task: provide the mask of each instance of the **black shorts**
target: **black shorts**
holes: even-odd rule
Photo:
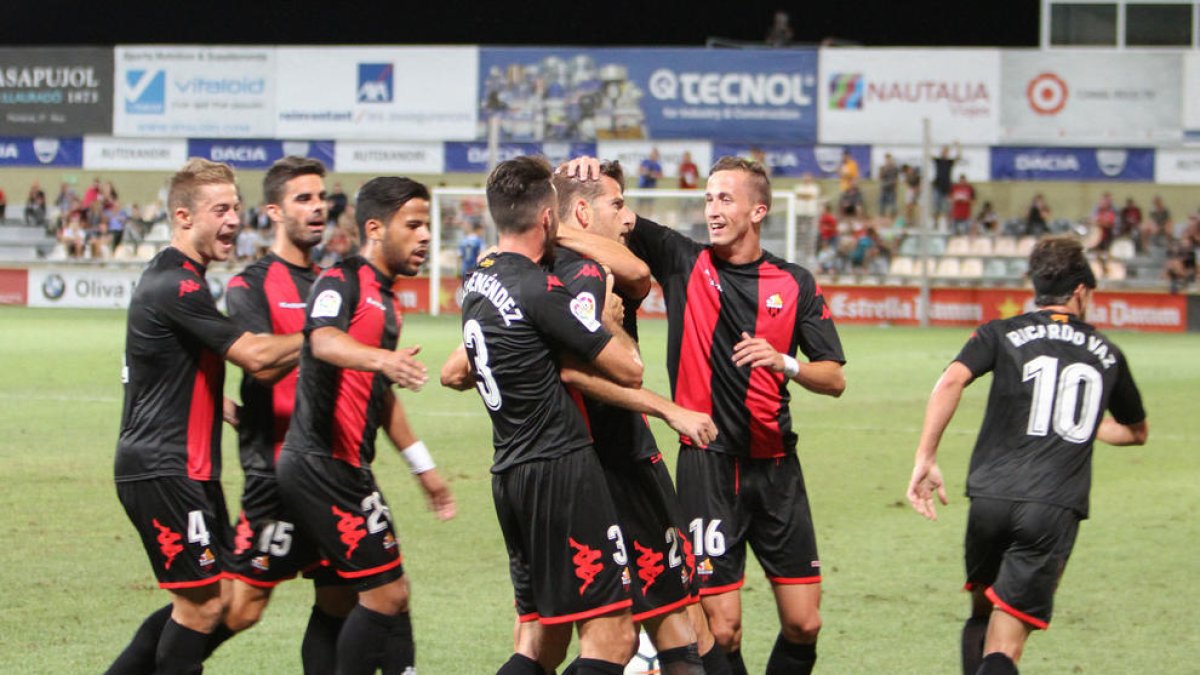
[[[660,453],[652,458],[639,460],[625,459],[602,462],[609,490],[616,507],[618,519],[629,553],[628,561],[632,580],[633,620],[639,621],[669,612],[699,600],[695,583],[695,556],[683,522],[677,496],[668,471]]]
[[[744,581],[746,543],[750,545],[770,581],[776,584],[811,584],[820,582],[820,567],[811,515],[801,468],[794,453],[775,459],[752,459],[683,446],[678,456],[677,475],[679,495],[696,556],[701,595],[719,594],[740,588]]]
[[[1035,628],[1046,629],[1052,616],[1054,593],[1074,545],[1080,519],[1078,513],[1070,509],[1046,504],[982,498],[972,498],[965,540],[965,558],[968,589],[984,587],[988,598],[999,608]]]
[[[225,568],[230,558],[230,524],[220,481],[200,481],[174,476],[115,483],[119,499],[140,536],[160,587],[167,589],[193,588],[214,583],[226,577]]]
[[[627,564],[627,549],[612,500],[595,453],[589,448],[554,459],[525,462],[492,477],[493,499],[510,560],[510,569],[519,619],[523,622],[536,620],[549,625],[577,621],[629,608],[631,579]]]
[[[310,578],[319,586],[345,584],[321,558],[316,543],[295,526],[295,521],[284,506],[275,478],[252,475],[246,475],[240,511],[234,531],[232,555],[227,568],[230,577],[260,588],[270,588],[301,573]]]
[[[320,555],[326,559],[340,577],[352,581],[357,590],[366,591],[383,585],[403,576],[402,558],[389,509],[369,469],[354,467],[345,462],[326,456],[285,450],[279,456],[276,470],[278,485],[284,506],[294,518],[301,533],[316,543]]]

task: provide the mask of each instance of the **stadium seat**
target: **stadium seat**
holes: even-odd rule
[[[981,258],[971,257],[973,258],[967,258],[961,261],[960,270],[959,274],[961,278],[977,281],[981,279],[984,275],[984,264]]]
[[[158,248],[155,244],[148,242],[141,242],[137,247],[135,259],[141,261],[148,261],[154,257],[158,250]]]
[[[59,261],[66,260],[68,256],[66,248],[64,244],[58,241],[54,246],[50,253],[47,255],[47,259],[53,261]]]
[[[1001,258],[991,258],[986,260],[983,270],[983,276],[990,279],[1004,279],[1009,277],[1008,261]]]
[[[907,256],[903,256],[897,255],[892,258],[889,271],[889,274],[893,276],[911,276],[913,273],[913,259]]]
[[[1038,240],[1038,237],[1034,236],[1022,236],[1018,242],[1017,247],[1017,255],[1023,258],[1027,258],[1032,251]]]
[[[990,237],[975,237],[970,243],[970,254],[978,256],[988,256],[993,254],[993,239]]]
[[[1007,257],[1012,257],[1017,255],[1017,239],[1010,236],[1001,236],[996,238],[993,247],[992,255]]]
[[[1128,260],[1133,258],[1136,254],[1135,246],[1132,241],[1126,238],[1119,238],[1112,242],[1110,252],[1112,257],[1121,260]]]
[[[1028,266],[1028,260],[1024,257],[1018,257],[1008,261],[1008,272],[1010,277],[1023,277],[1026,275]]]
[[[954,257],[944,257],[938,262],[934,276],[941,278],[958,278],[960,275],[960,262],[958,258]]]
[[[970,252],[971,243],[966,236],[953,236],[948,239],[945,251],[945,255],[966,255]]]
[[[1096,259],[1090,260],[1090,265],[1097,279],[1107,281],[1122,281],[1126,279],[1127,275],[1127,268],[1124,262],[1117,260],[1110,260],[1106,262]]]

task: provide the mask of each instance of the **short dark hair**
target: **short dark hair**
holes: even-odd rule
[[[578,198],[582,198],[590,203],[602,193],[601,180],[582,180],[568,176],[563,173],[554,173],[553,184],[558,194],[558,215],[560,220],[569,220],[573,202]],[[618,160],[600,162],[600,174],[610,178],[617,182],[623,193],[625,185],[623,170]]]
[[[751,187],[757,194],[757,199],[769,209],[771,205],[771,192],[770,181],[766,171],[762,164],[756,161],[734,156],[722,156],[713,166],[710,172],[710,176],[719,171],[741,171],[750,175]]]
[[[1096,279],[1084,252],[1082,244],[1076,239],[1068,235],[1062,236],[1047,236],[1038,241],[1030,253],[1029,264],[1029,274],[1035,290],[1035,304],[1039,306],[1059,305],[1069,301],[1076,287],[1082,282],[1087,288],[1096,288]]]
[[[305,175],[316,175],[323,178],[326,174],[326,169],[322,162],[315,159],[296,156],[286,156],[275,162],[267,171],[263,180],[263,195],[265,203],[279,205],[284,197],[286,183],[297,177]]]
[[[406,177],[385,176],[373,178],[360,188],[355,205],[355,214],[360,240],[366,242],[366,221],[377,220],[386,224],[399,209],[412,199],[430,200],[430,192],[425,185]]]
[[[502,162],[496,167],[488,178],[486,190],[489,211],[498,231],[503,233],[522,234],[534,226],[539,211],[545,207],[556,208],[551,166],[545,158],[526,155]]]

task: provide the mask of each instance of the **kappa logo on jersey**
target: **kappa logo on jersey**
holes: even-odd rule
[[[362,103],[388,103],[393,101],[393,77],[394,69],[392,63],[358,63],[358,79],[357,102]]]
[[[831,319],[832,315],[830,307],[822,301],[822,308],[821,319],[824,320]]]
[[[325,290],[318,295],[313,304],[313,308],[311,312],[311,317],[315,318],[330,317],[335,317],[339,314],[342,303],[342,297],[337,291],[331,290]]]
[[[331,506],[332,514],[340,519],[337,525],[340,539],[347,547],[345,556],[350,558],[360,542],[366,535],[364,524],[364,518],[344,511],[335,506]]]
[[[187,294],[200,290],[202,287],[200,283],[194,280],[181,280],[179,288],[179,297],[182,297]]]
[[[600,323],[595,317],[597,304],[594,296],[589,292],[582,292],[570,302],[570,308],[571,312],[580,323],[590,332],[594,332],[599,329]]]
[[[705,275],[707,281],[710,286],[715,288],[719,293],[723,293],[723,290],[718,280],[714,278],[710,270],[706,267],[702,268]]]
[[[386,306],[379,300],[373,297],[367,297],[365,300],[366,304],[370,305],[382,311],[386,311]]]
[[[635,540],[633,542],[635,550],[639,553],[637,560],[638,575],[642,583],[643,591],[648,591],[665,569],[662,563],[663,559],[663,554],[651,548],[645,547]]]
[[[211,567],[216,561],[215,556],[210,548],[206,548],[202,554],[198,559],[198,563],[203,568]]]
[[[157,519],[153,519],[152,524],[159,532],[156,540],[160,548],[160,551],[166,559],[164,566],[165,569],[169,570],[176,556],[185,549],[179,542],[183,536],[173,531],[168,527],[160,524]]]
[[[547,275],[547,286],[546,290],[549,292],[555,287],[564,287],[564,286],[560,279],[555,275]]]
[[[574,279],[578,279],[582,277],[593,277],[601,280],[604,278],[599,267],[594,264],[587,264],[579,270],[573,278]]]
[[[783,299],[781,293],[774,293],[766,299],[765,303],[768,313],[771,317],[777,316],[783,308]]]
[[[227,289],[231,290],[235,288],[250,288],[248,283],[240,274],[230,279],[227,285]]]
[[[322,276],[326,277],[333,278],[344,281],[345,279],[343,272],[341,268],[333,268],[326,271]]]
[[[242,511],[239,516],[235,534],[235,554],[240,554],[250,549],[253,537],[253,530],[250,525],[244,511]]]
[[[582,582],[578,592],[582,596],[598,574],[603,570],[603,565],[598,562],[602,555],[601,551],[592,548],[586,545],[577,542],[572,538],[568,538],[569,544],[576,552],[571,561],[575,566],[575,574]]]

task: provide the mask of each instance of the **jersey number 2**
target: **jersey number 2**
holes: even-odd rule
[[[466,322],[463,327],[464,345],[467,349],[474,351],[473,361],[476,378],[476,385],[487,408],[493,411],[499,410],[502,404],[500,390],[488,365],[488,351],[484,342],[482,328],[478,321],[471,319]]]
[[[1097,423],[1103,389],[1102,375],[1093,366],[1083,363],[1071,363],[1058,372],[1059,359],[1049,356],[1039,356],[1027,362],[1023,370],[1023,382],[1033,381],[1033,392],[1027,429],[1027,435],[1046,436],[1052,426],[1055,433],[1068,442],[1085,443],[1090,439]]]

